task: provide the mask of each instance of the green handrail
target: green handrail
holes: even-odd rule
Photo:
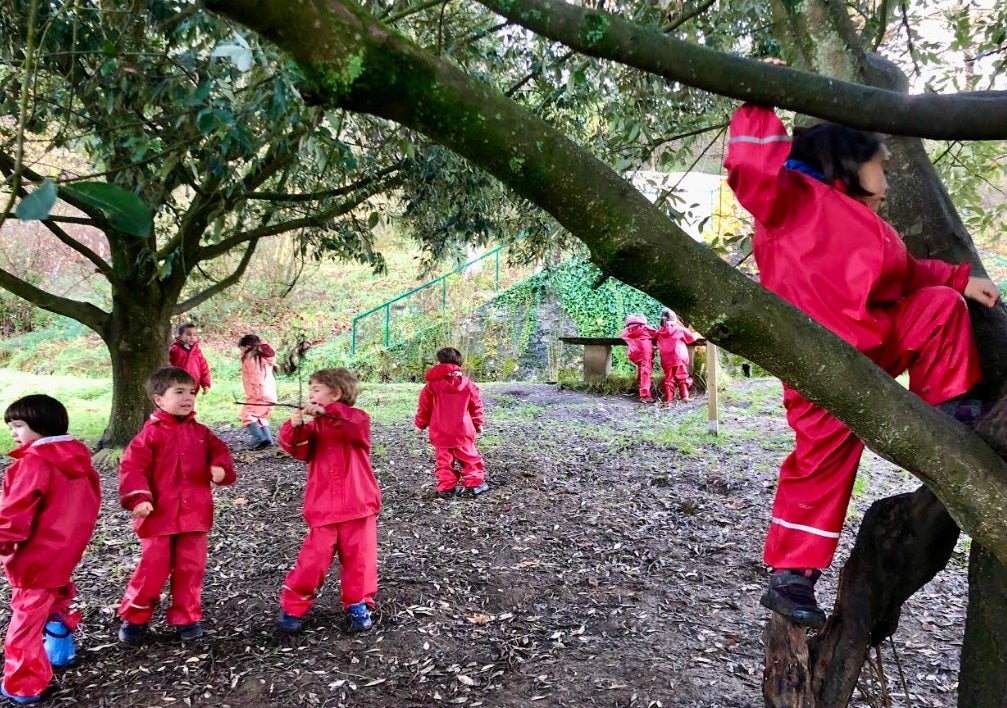
[[[415,288],[359,315],[353,319],[351,335],[351,356],[356,354],[358,325],[359,321],[382,310],[385,312],[384,341],[384,347],[390,346],[390,306],[417,293],[440,283],[442,287],[441,298],[441,311],[445,310],[447,305],[447,290],[446,281],[449,277],[459,274],[469,267],[491,256],[495,256],[495,279],[494,290],[499,292],[500,282],[500,252],[513,244],[508,244],[497,247],[473,260],[468,262],[437,278]]]

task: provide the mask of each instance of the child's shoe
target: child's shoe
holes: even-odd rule
[[[821,574],[820,570],[784,569],[776,571],[772,576],[769,587],[760,600],[760,604],[800,626],[820,629],[826,624],[826,613],[818,606],[814,593],[814,585]]]
[[[373,626],[370,610],[364,601],[348,606],[347,610],[349,617],[349,631],[354,632],[360,632],[368,630]]]
[[[76,656],[72,632],[63,621],[60,615],[54,614],[47,620],[43,634],[45,651],[53,668],[61,668],[66,667],[74,663]]]
[[[123,621],[118,633],[118,640],[128,645],[137,646],[142,644],[146,635],[147,627],[147,623],[132,623]]]
[[[36,703],[41,701],[43,696],[42,695],[28,696],[16,696],[7,692],[6,688],[0,685],[0,695],[1,695],[17,705],[24,705]]]
[[[489,485],[484,481],[479,485],[475,487],[471,487],[464,489],[468,496],[477,497],[486,492],[489,491]]]
[[[436,492],[436,497],[439,499],[450,499],[455,497],[459,495],[459,491],[457,487],[447,490],[441,490]]]
[[[204,632],[201,623],[197,621],[191,624],[177,626],[176,630],[180,639],[187,642],[197,640],[203,637]]]
[[[302,617],[293,616],[287,613],[281,608],[278,613],[277,620],[278,625],[283,631],[291,633],[297,633],[302,629],[303,621]]]

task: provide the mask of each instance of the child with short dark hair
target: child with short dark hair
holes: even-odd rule
[[[246,334],[239,339],[237,344],[241,352],[241,373],[246,403],[241,409],[239,416],[243,426],[248,428],[250,433],[249,449],[261,450],[275,444],[267,421],[278,398],[274,373],[275,359],[275,350],[256,334]]]
[[[4,644],[4,673],[0,693],[19,705],[38,702],[53,676],[52,667],[69,665],[75,657],[72,634],[82,618],[80,612],[70,607],[77,590],[70,578],[93,533],[100,505],[100,484],[87,446],[68,435],[68,413],[60,401],[40,393],[18,399],[6,409],[4,418],[18,447],[8,454],[16,460],[5,472],[0,503],[0,553],[11,588],[11,617]]]
[[[660,317],[660,325],[657,331],[656,338],[662,369],[664,373],[663,389],[666,403],[674,402],[676,388],[682,401],[689,401],[689,388],[694,384],[688,370],[689,358],[688,344],[693,343],[696,339],[692,332],[680,325],[676,314],[668,308],[663,308]]]
[[[651,392],[651,377],[653,365],[653,356],[654,340],[657,335],[657,331],[647,323],[646,317],[641,314],[629,314],[625,320],[625,327],[620,336],[627,344],[629,361],[637,366],[638,374],[638,388],[640,401],[646,403],[654,402]]]
[[[232,458],[226,445],[206,427],[195,420],[194,407],[196,382],[188,372],[176,367],[166,367],[155,372],[147,382],[147,391],[156,408],[141,430],[128,445],[123,455],[119,473],[119,493],[121,506],[132,513],[135,530],[140,540],[141,557],[120,604],[119,615],[123,621],[118,636],[121,642],[134,645],[142,643],[165,582],[170,578],[171,603],[165,616],[183,641],[194,641],[202,636],[202,588],[208,552],[208,536],[213,520],[213,497],[211,485],[231,485],[236,479]]]
[[[463,359],[459,350],[447,346],[436,353],[437,364],[425,373],[426,384],[420,394],[414,422],[418,433],[429,427],[429,438],[435,449],[435,473],[437,480],[436,495],[441,498],[450,498],[462,492],[477,497],[490,489],[485,480],[484,463],[475,446],[475,438],[481,431],[485,421],[480,389],[460,370]]]
[[[279,430],[279,444],[292,456],[309,464],[303,504],[303,514],[309,530],[294,566],[285,578],[280,597],[279,626],[287,632],[301,631],[304,616],[312,606],[329,570],[334,554],[338,552],[343,607],[348,614],[350,631],[365,631],[372,627],[371,610],[378,587],[376,518],[381,508],[381,494],[370,463],[370,419],[367,413],[355,406],[358,388],[357,378],[345,368],[329,368],[314,372],[309,379],[309,403],[292,414]],[[305,423],[304,414],[314,418]]]
[[[208,363],[200,348],[197,329],[194,323],[188,322],[178,326],[175,339],[169,347],[168,356],[168,364],[185,370],[196,380],[197,394],[200,389],[205,393],[209,391],[211,386],[211,376]]]
[[[794,133],[793,140],[771,108],[745,104],[733,115],[727,159],[728,181],[738,199],[756,220],[753,248],[762,285],[800,309],[865,354],[893,376],[908,370],[910,391],[953,415],[963,394],[980,381],[981,373],[965,297],[992,308],[999,296],[995,284],[986,278],[971,277],[969,265],[913,258],[894,229],[877,214],[887,192],[886,165],[888,152],[877,135],[826,122]],[[800,625],[822,627],[827,619],[814,596],[814,583],[833,560],[864,445],[843,423],[784,383],[784,405],[797,442],[781,468],[763,560],[774,572],[761,604]]]

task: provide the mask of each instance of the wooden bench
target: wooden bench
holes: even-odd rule
[[[590,337],[571,336],[558,338],[566,344],[582,345],[584,349],[583,358],[583,377],[585,381],[590,382],[602,381],[611,373],[612,351],[612,346],[627,346],[625,341],[618,337]],[[695,342],[688,345],[690,354],[689,370],[692,371],[692,362],[695,346],[706,346],[706,339],[698,338]]]

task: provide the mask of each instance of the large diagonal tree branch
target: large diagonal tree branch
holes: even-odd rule
[[[592,259],[602,270],[682,311],[710,340],[757,363],[839,417],[873,449],[928,482],[965,530],[1007,560],[1007,526],[1000,522],[1007,510],[1007,491],[1000,479],[1007,471],[1004,461],[978,438],[908,392],[864,356],[806,316],[741,275],[687,235],[620,176],[556,130],[496,92],[391,33],[349,0],[293,4],[280,0],[209,0],[208,5],[259,31],[287,51],[318,84],[318,96],[327,103],[384,117],[423,133],[484,168],[522,196],[546,210],[589,247]],[[295,28],[315,27],[309,39]]]
[[[0,287],[40,308],[56,314],[70,318],[82,323],[97,333],[101,333],[109,315],[94,305],[89,303],[58,296],[41,289],[3,269],[0,269]]]
[[[647,29],[611,14],[554,0],[480,0],[481,4],[536,33],[591,56],[613,60],[682,83],[728,97],[780,107],[859,128],[909,136],[942,139],[1007,139],[1007,92],[908,95],[734,56],[671,37],[656,29]]]

